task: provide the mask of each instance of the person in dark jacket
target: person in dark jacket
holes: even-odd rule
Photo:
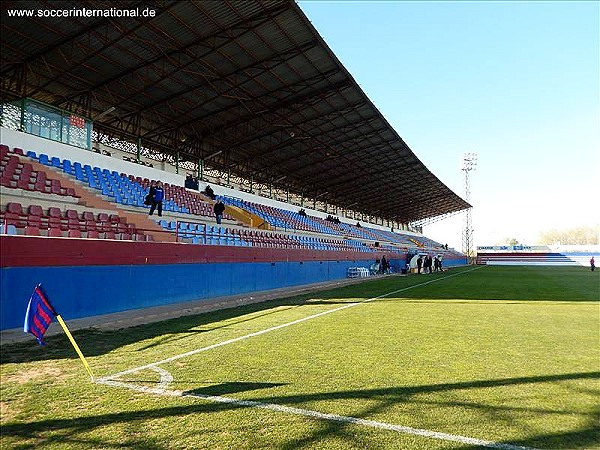
[[[184,184],[185,188],[192,189],[197,189],[197,187],[195,187],[194,180],[193,176],[191,174],[187,174],[186,179]]]
[[[162,182],[158,181],[155,187],[151,186],[149,195],[153,194],[151,198],[152,198],[152,203],[149,214],[151,217],[158,206],[158,216],[162,218],[162,205],[164,198],[164,191],[163,187]]]
[[[385,255],[382,257],[380,269],[382,274],[388,274],[390,269],[390,265],[385,256]]]
[[[217,224],[221,224],[221,222],[225,208],[225,206],[221,200],[217,200],[219,201],[214,205],[214,212],[216,217],[217,223]]]
[[[215,199],[215,195],[213,189],[208,185],[207,185],[204,191],[204,194],[210,198],[214,200]]]
[[[431,274],[432,272],[432,262],[433,264],[432,257],[429,255],[428,254],[425,258],[423,268],[424,268],[424,272],[427,273]]]
[[[156,187],[156,183],[153,179],[150,183],[149,191],[145,198],[144,203],[144,204],[148,206],[152,205],[154,197]]]

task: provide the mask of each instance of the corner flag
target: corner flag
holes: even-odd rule
[[[35,288],[28,305],[24,325],[24,332],[33,334],[40,345],[44,345],[43,337],[52,320],[56,318],[57,314],[49,302],[40,284],[38,284]]]
[[[29,301],[25,317],[24,328],[24,332],[33,334],[40,345],[44,345],[43,336],[54,318],[58,321],[77,353],[91,378],[92,382],[94,381],[94,376],[85,358],[67,327],[61,316],[55,311],[41,285],[39,283],[35,288],[33,293]]]

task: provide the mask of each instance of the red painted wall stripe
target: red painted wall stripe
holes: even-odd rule
[[[0,246],[1,250],[0,267],[86,266],[95,265],[134,265],[157,264],[257,262],[360,260],[373,261],[385,254],[388,258],[397,259],[398,255],[387,252],[371,253],[359,252],[314,251],[310,250],[268,248],[196,245],[192,244],[76,239],[4,235],[0,237]]]

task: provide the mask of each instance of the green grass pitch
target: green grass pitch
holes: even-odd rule
[[[49,337],[47,347],[39,348],[32,337],[31,342],[2,346],[0,448],[5,449],[350,449],[473,449],[489,444],[492,448],[595,449],[600,446],[600,273],[584,268],[516,267],[464,267],[433,275],[392,276],[331,290],[114,331],[86,330],[73,333],[97,376],[102,377],[160,362],[155,368],[149,367],[112,377],[120,386],[92,383],[64,335]],[[424,430],[432,435],[414,434],[413,429]],[[343,422],[336,417],[366,420]],[[382,425],[408,427],[398,431]]]

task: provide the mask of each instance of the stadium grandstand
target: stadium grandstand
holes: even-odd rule
[[[294,1],[211,2],[61,2],[61,9],[73,11],[86,7],[137,10],[152,7],[153,17],[43,17],[13,18],[2,23],[1,132],[0,146],[2,243],[1,330],[18,327],[34,283],[42,283],[48,291],[58,293],[63,314],[72,319],[162,305],[204,300],[343,279],[387,257],[394,273],[406,272],[416,255],[440,255],[446,267],[466,264],[465,255],[424,236],[418,224],[471,207],[427,169],[385,119],[330,49]],[[164,182],[163,216],[149,216],[145,201],[152,180]],[[212,207],[220,199],[226,206],[223,222],[217,224]],[[46,2],[27,2],[35,10],[47,8]],[[202,193],[209,184],[217,197]],[[186,185],[186,179],[195,179],[196,186]],[[17,2],[3,2],[4,9]]]

